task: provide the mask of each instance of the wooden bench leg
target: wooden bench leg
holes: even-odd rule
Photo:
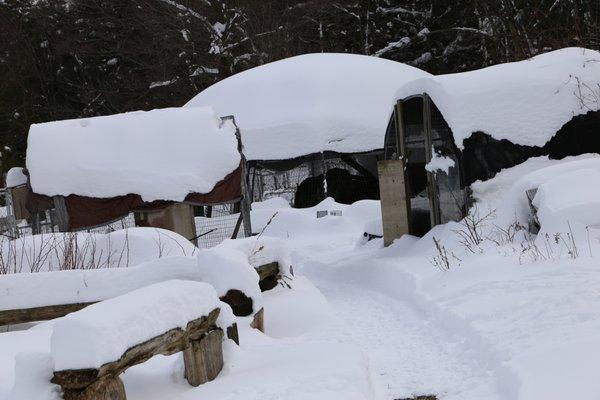
[[[215,379],[224,366],[222,345],[223,341],[223,331],[220,329],[215,329],[202,336],[199,340],[191,341],[190,345],[183,351],[186,378],[189,384],[195,387]]]
[[[262,332],[264,333],[265,329],[264,328],[264,308],[261,308],[254,316],[251,325],[252,328],[257,329]]]
[[[234,323],[226,329],[228,339],[234,340],[233,341],[238,345],[240,344],[239,339],[239,334],[238,330],[237,325],[238,324]]]
[[[126,400],[126,395],[124,385],[122,381],[119,377],[105,377],[95,382],[84,389],[67,389],[63,388],[63,396],[64,400]]]

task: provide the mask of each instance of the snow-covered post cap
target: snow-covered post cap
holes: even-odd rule
[[[7,172],[6,181],[6,187],[11,188],[23,185],[27,183],[27,177],[24,172],[24,168],[20,167],[13,167]]]

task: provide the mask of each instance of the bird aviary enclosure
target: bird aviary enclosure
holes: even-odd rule
[[[332,197],[337,202],[346,204],[365,199],[378,199],[379,195],[376,168],[377,159],[381,156],[382,152],[375,151],[366,153],[354,154],[341,154],[334,152],[325,152],[287,160],[252,161],[248,162],[249,178],[249,187],[254,201],[263,201],[275,197],[285,198],[293,207],[300,208],[312,207],[328,197]]]

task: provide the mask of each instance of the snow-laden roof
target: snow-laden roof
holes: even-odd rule
[[[468,72],[427,77],[410,82],[401,87],[396,94],[396,99],[402,99],[417,94],[428,93],[452,130],[457,146],[462,147],[463,140],[479,130],[497,139],[506,139],[519,145],[542,146],[565,124],[575,116],[600,109],[600,52],[579,48],[566,48],[540,55],[524,61],[502,64]]]
[[[185,106],[201,106],[212,105],[219,116],[234,115],[241,131],[246,157],[250,160],[270,160],[287,159],[324,151],[332,151],[348,153],[369,151],[382,148],[393,96],[398,87],[408,81],[430,75],[424,71],[399,63],[374,57],[345,54],[308,54],[278,61],[245,71],[223,80],[208,88],[189,101]]]
[[[7,172],[6,179],[6,187],[9,188],[16,187],[27,183],[27,178],[23,172],[23,168],[19,167],[13,167]]]
[[[231,121],[221,121],[210,107],[197,108],[176,108],[162,109],[145,112],[141,111],[100,117],[60,121],[31,125],[28,138],[27,163],[33,192],[50,196],[74,194],[89,197],[108,198],[132,193],[141,195],[144,201],[164,200],[181,201],[190,193],[208,193],[222,180],[239,166],[240,160],[234,126]]]

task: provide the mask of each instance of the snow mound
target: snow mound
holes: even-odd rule
[[[290,251],[285,241],[278,238],[265,236],[233,240],[226,240],[217,247],[224,249],[230,249],[244,254],[247,258],[250,265],[254,268],[273,262],[277,262],[280,265],[281,273],[290,277],[292,264]]]
[[[226,295],[229,290],[237,289],[241,291],[253,300],[253,310],[258,311],[261,307],[261,291],[259,285],[259,277],[257,272],[249,263],[245,254],[239,251],[233,251],[232,250],[218,246],[212,248],[200,250],[197,255],[197,267],[202,281],[209,283],[214,287],[219,297]]]
[[[32,399],[55,400],[61,400],[59,385],[50,384],[54,370],[54,364],[50,354],[43,352],[24,352],[18,353],[15,357],[15,383],[7,399],[14,400],[28,400]]]
[[[533,202],[538,209],[537,215],[541,225],[547,232],[568,232],[572,223],[576,223],[591,226],[596,226],[600,224],[600,186],[594,183],[600,182],[600,161],[597,169],[579,169],[561,174],[540,185]]]
[[[13,167],[7,172],[6,179],[6,187],[9,188],[16,187],[27,183],[27,178],[23,172],[23,168],[17,167]]]
[[[401,99],[417,94],[427,93],[433,100],[451,129],[458,147],[463,148],[463,141],[476,131],[484,132],[499,140],[506,139],[516,144],[532,146],[542,146],[551,139],[558,130],[575,116],[599,110],[600,52],[581,48],[566,48],[540,55],[524,61],[503,64],[468,72],[427,77],[414,80],[401,87],[394,98]]]
[[[545,156],[532,158],[521,164],[503,170],[490,180],[474,182],[471,187],[480,212],[485,213],[489,210],[497,210],[496,223],[500,226],[505,227],[516,221],[526,226],[531,214],[526,194],[527,190],[534,189],[556,177],[562,174],[583,169],[591,169],[600,170],[600,154],[584,154],[578,156],[566,157],[560,160],[552,160]]]
[[[375,57],[346,54],[307,54],[271,63],[242,72],[217,83],[199,94],[187,103],[185,107],[213,106],[218,115],[234,115],[243,135],[244,153],[249,160],[275,160],[292,158],[324,151],[347,153],[371,151],[382,147],[395,89],[408,81],[429,76],[426,72],[403,64]]]
[[[188,322],[206,315],[215,308],[221,308],[220,322],[224,328],[232,321],[231,309],[219,300],[213,287],[206,283],[176,280],[172,280],[145,287],[121,296],[92,305],[55,322],[51,339],[51,351],[56,370],[97,368],[108,362],[117,360],[129,348],[175,328],[185,328]]]
[[[120,230],[106,234],[81,232],[71,233],[46,233],[38,235],[26,236],[12,241],[0,236],[0,252],[8,269],[7,273],[22,273],[52,271],[67,269],[92,269],[122,267],[132,266],[162,258],[194,255],[198,250],[194,245],[182,236],[174,232],[157,228],[137,227]]]
[[[141,111],[107,116],[51,122],[31,125],[29,133],[26,163],[29,171],[33,192],[49,196],[73,194],[99,198],[108,198],[130,194],[139,194],[144,201],[164,200],[181,201],[190,193],[209,193],[215,185],[238,167],[240,162],[234,124],[229,121],[221,121],[210,107],[197,108],[177,108],[159,109],[146,112]]]

